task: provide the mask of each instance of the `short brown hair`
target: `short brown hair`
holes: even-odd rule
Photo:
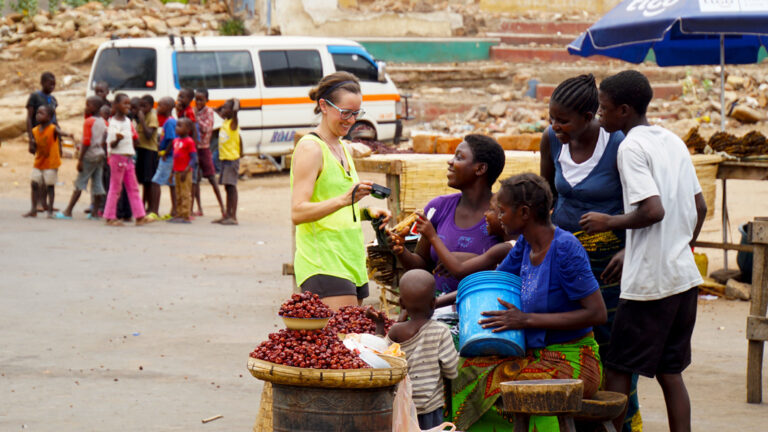
[[[309,98],[316,103],[314,110],[315,115],[321,112],[319,104],[319,99],[326,99],[331,101],[331,103],[337,103],[339,90],[344,90],[354,94],[360,94],[361,92],[359,81],[354,75],[348,72],[339,71],[323,77],[316,87],[312,88],[309,93]]]

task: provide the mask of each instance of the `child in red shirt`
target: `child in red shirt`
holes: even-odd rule
[[[168,221],[174,223],[190,223],[192,199],[192,171],[196,168],[197,162],[197,155],[195,141],[190,137],[194,127],[194,123],[188,118],[180,118],[177,123],[176,131],[177,137],[173,142],[173,173],[175,184],[177,203],[177,212],[176,217]]]

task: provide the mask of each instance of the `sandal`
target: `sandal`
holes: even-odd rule
[[[57,212],[54,214],[54,218],[56,219],[65,220],[71,220],[72,218],[72,216],[68,216],[61,212]]]

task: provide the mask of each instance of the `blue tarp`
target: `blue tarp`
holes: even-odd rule
[[[625,0],[609,12],[568,46],[569,53],[582,56],[601,55],[641,64],[652,48],[658,65],[663,66],[698,65],[711,65],[720,64],[720,35],[724,34],[725,64],[748,64],[757,62],[760,48],[768,45],[768,0]]]

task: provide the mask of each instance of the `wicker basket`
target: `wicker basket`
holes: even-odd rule
[[[405,359],[389,356],[379,355],[393,367],[385,369],[321,369],[301,368],[281,365],[249,357],[248,368],[252,375],[256,378],[276,384],[310,387],[343,388],[374,388],[391,386],[395,385],[403,379],[407,372],[407,365]]]

